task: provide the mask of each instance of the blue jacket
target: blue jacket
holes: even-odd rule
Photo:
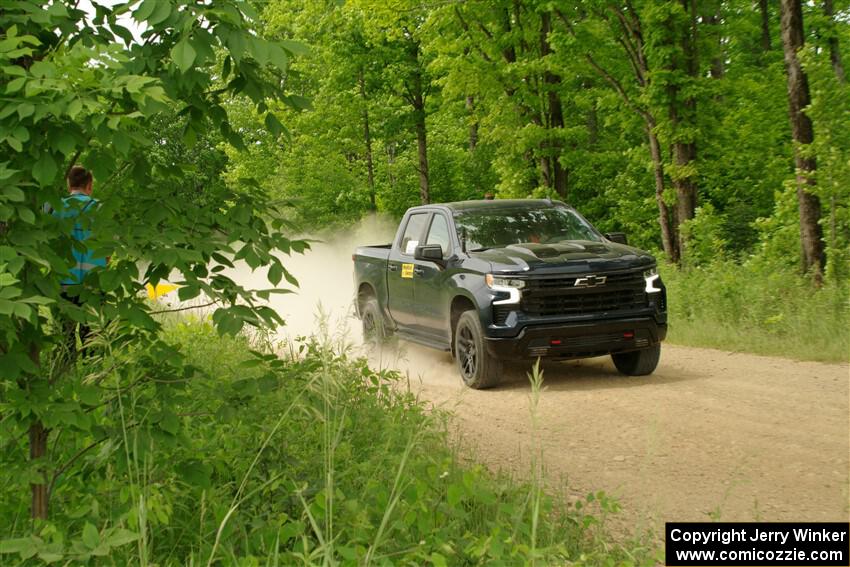
[[[61,280],[61,285],[70,285],[81,284],[86,276],[93,268],[107,265],[106,258],[96,258],[90,250],[81,251],[75,246],[72,251],[75,263],[71,270],[71,277]],[[62,200],[62,205],[60,209],[54,210],[52,214],[58,218],[65,219],[76,218],[97,208],[98,200],[82,193],[74,193]],[[90,237],[92,231],[84,228],[82,222],[76,221],[72,230],[72,239],[82,243]]]

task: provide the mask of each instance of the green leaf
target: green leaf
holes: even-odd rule
[[[34,177],[41,185],[45,186],[49,185],[53,182],[57,172],[57,167],[55,162],[50,154],[45,152],[41,156],[35,163],[33,166],[32,171]]]
[[[256,61],[262,66],[266,65],[269,60],[269,49],[267,41],[256,37],[251,37],[249,43],[251,53]]]
[[[100,543],[100,536],[96,527],[92,524],[87,522],[83,528],[82,537],[83,543],[91,550],[97,548]]]
[[[180,421],[177,415],[169,411],[164,413],[159,420],[159,425],[161,429],[175,436],[180,430]]]
[[[81,99],[75,98],[69,103],[66,110],[66,114],[72,119],[76,118],[76,117],[81,111],[83,107]]]
[[[14,151],[18,152],[22,152],[23,146],[21,142],[16,138],[10,136],[5,138],[5,140]]]
[[[18,287],[9,286],[5,286],[0,289],[0,299],[8,299],[10,300],[19,297],[22,293],[22,289]],[[0,282],[4,279],[1,277],[8,274],[0,274]]]
[[[23,191],[19,188],[14,186],[4,186],[2,189],[2,193],[6,200],[14,202],[23,202],[25,199],[25,195]]]
[[[273,263],[269,268],[267,277],[269,282],[276,286],[279,284],[283,277],[283,267],[278,263]]]
[[[190,300],[200,295],[201,289],[196,285],[186,285],[178,289],[178,296],[181,301],[185,301]]]
[[[14,79],[7,84],[6,94],[10,94],[14,93],[18,91],[23,87],[27,80],[27,77],[21,77]]]
[[[118,547],[135,541],[139,539],[139,534],[123,528],[117,528],[105,539],[105,543],[110,547]]]
[[[97,386],[80,384],[76,389],[77,396],[79,397],[80,401],[89,406],[97,406],[100,402],[101,398],[100,394],[100,390]]]
[[[63,155],[68,156],[72,155],[76,148],[76,142],[73,136],[64,131],[62,131],[57,135],[53,141],[53,146],[60,151]]]
[[[30,209],[24,206],[18,206],[17,209],[18,215],[21,220],[28,224],[34,224],[36,219],[34,212]]]
[[[178,474],[183,480],[189,484],[203,488],[209,488],[211,484],[212,467],[205,463],[195,460],[179,464],[176,469]]]
[[[166,20],[172,13],[172,6],[169,0],[155,0],[155,7],[150,17],[146,19],[149,24],[156,25]]]
[[[276,43],[270,43],[269,48],[269,61],[280,70],[284,72],[288,70],[289,62],[289,57],[284,49]]]
[[[61,552],[45,551],[39,551],[37,555],[39,559],[40,559],[46,563],[51,563],[62,560],[64,556]]]
[[[16,173],[20,171],[16,169],[10,169],[6,168],[6,162],[2,163],[4,164],[0,164],[0,180],[4,180],[8,179]],[[4,186],[5,190],[8,190],[10,186]]]
[[[152,14],[157,5],[157,0],[144,0],[134,12],[132,17],[138,22],[142,22],[147,21]]]
[[[32,115],[35,110],[35,106],[29,103],[22,103],[17,107],[17,112],[20,119],[26,118]]]
[[[294,55],[307,56],[311,54],[309,47],[304,43],[298,41],[285,39],[277,41],[276,43],[285,49],[285,50]]]
[[[171,51],[171,56],[175,63],[181,71],[185,72],[191,68],[194,63],[196,55],[196,51],[185,38],[184,38],[173,47]]]
[[[26,538],[19,538],[0,541],[0,554],[17,553],[23,553],[29,550],[35,550],[35,543],[31,537]]]
[[[265,116],[265,124],[271,134],[276,138],[282,134],[284,127],[275,115],[270,112]]]

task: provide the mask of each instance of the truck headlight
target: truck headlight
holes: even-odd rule
[[[491,274],[486,274],[485,280],[488,286],[492,288],[499,287],[504,287],[520,289],[524,288],[526,283],[524,280],[508,278],[498,277]]]
[[[525,287],[525,281],[518,279],[498,277],[491,274],[486,274],[485,279],[486,284],[494,291],[506,293],[510,296],[506,299],[494,301],[492,305],[518,304],[521,299],[521,294],[520,289]]]
[[[660,278],[657,272],[657,267],[652,268],[647,270],[643,273],[646,283],[645,292],[649,294],[650,293],[659,293],[663,290],[656,286]]]

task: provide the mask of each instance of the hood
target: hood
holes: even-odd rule
[[[588,241],[566,241],[562,242],[540,244],[530,243],[514,244],[501,248],[495,248],[472,254],[477,258],[491,263],[493,273],[520,273],[531,270],[538,274],[553,273],[582,273],[590,271],[608,271],[651,266],[655,264],[655,259],[649,253],[633,247],[606,241],[602,242]]]

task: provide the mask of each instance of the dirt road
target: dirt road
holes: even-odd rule
[[[850,368],[846,365],[830,365],[664,345],[660,367],[650,378],[621,377],[607,358],[544,365],[544,389],[538,405],[538,437],[550,485],[579,499],[590,491],[603,490],[619,499],[623,507],[622,519],[636,529],[663,527],[663,521],[694,521],[716,519],[727,521],[848,521],[848,455],[850,451]],[[462,443],[491,467],[523,475],[529,471],[532,448],[532,423],[529,408],[530,387],[522,369],[513,369],[505,385],[490,391],[472,391],[462,386],[447,355],[438,361],[424,348],[410,345],[396,366],[407,369],[423,398],[454,411]]]
[[[665,345],[659,369],[651,377],[629,378],[617,374],[608,358],[545,365],[545,388],[538,406],[539,435],[550,487],[577,498],[600,489],[619,498],[623,508],[620,521],[635,529],[663,527],[663,522],[718,519],[731,521],[848,520],[848,456],[850,452],[850,366],[831,365]],[[463,447],[492,468],[524,475],[528,472],[532,437],[528,383],[522,369],[513,369],[504,385],[492,391],[473,391],[462,386],[449,355],[406,343],[372,354],[373,363],[408,373],[412,387],[427,401],[453,411]],[[298,296],[280,296],[271,304],[288,320],[284,334],[294,336],[316,332],[316,306],[321,303],[330,334],[342,340],[359,341],[358,323],[349,317],[353,294],[351,254],[354,243],[388,242],[395,227],[390,223],[375,223],[330,243],[318,244],[308,256],[287,259],[287,265],[302,283]],[[237,276],[246,285],[268,286],[261,272]]]

